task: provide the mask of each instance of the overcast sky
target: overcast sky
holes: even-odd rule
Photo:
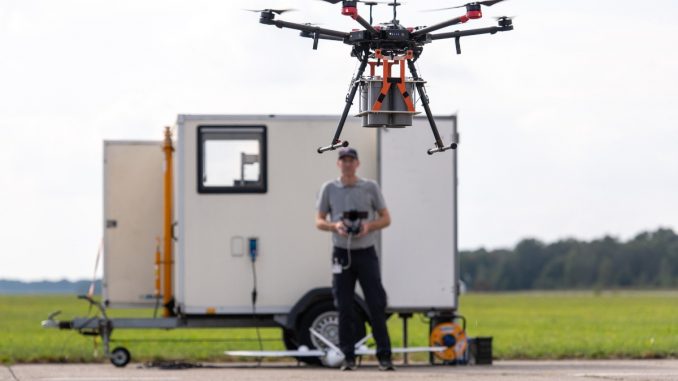
[[[348,56],[349,48],[341,43],[321,41],[318,52],[311,49],[312,40],[297,38],[297,32],[260,25],[256,13],[244,12],[243,8],[290,7],[300,11],[283,15],[285,20],[323,23],[323,27],[347,30],[358,26],[335,6],[312,0],[229,1],[221,0],[60,0],[0,0],[0,278],[29,280],[91,277],[102,232],[102,139],[162,139],[162,127],[174,123],[178,113],[259,114],[339,114],[356,61]],[[528,236],[550,241],[567,237],[590,239],[609,234],[624,240],[643,230],[678,226],[678,1],[656,0],[650,3],[614,0],[564,1],[511,0],[485,9],[485,18],[449,30],[495,25],[492,16],[517,15],[513,32],[462,39],[463,55],[456,56],[452,39],[428,45],[418,65],[420,73],[427,81],[432,110],[438,114],[458,113],[460,134],[460,245],[461,249],[509,247]],[[428,14],[419,10],[462,4],[458,1],[411,0],[400,9],[399,19],[407,26],[428,25],[459,15],[459,10]],[[378,22],[390,20],[390,8],[375,9]]]

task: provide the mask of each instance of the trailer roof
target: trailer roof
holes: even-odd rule
[[[163,142],[160,140],[111,140],[107,139],[103,141],[104,145],[158,145]]]
[[[300,114],[179,114],[177,117],[177,124],[181,124],[187,121],[196,121],[213,120],[217,119],[222,120],[257,120],[267,119],[290,120],[337,120],[341,115],[322,115]],[[450,115],[435,115],[434,117],[439,120],[451,120],[457,117],[455,113]],[[419,116],[414,117],[418,119],[426,117],[419,114]]]

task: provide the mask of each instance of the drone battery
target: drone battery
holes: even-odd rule
[[[364,79],[362,84],[360,108],[363,119],[363,127],[388,127],[395,128],[411,126],[414,113],[408,110],[405,100],[396,83],[392,84],[382,102],[381,109],[377,111],[373,110],[375,105],[380,96],[383,86],[383,81],[381,77],[370,77]],[[415,103],[414,96],[415,92],[414,83],[406,80],[405,86],[406,90],[412,98],[412,102]]]
[[[388,125],[390,117],[388,113],[378,113],[370,112],[380,95],[383,85],[382,79],[379,77],[373,77],[373,79],[367,79],[363,84],[361,90],[361,96],[360,111],[368,111],[363,116],[363,127],[380,127]],[[387,111],[386,107],[389,103],[390,94],[389,93],[383,101],[382,110]]]
[[[403,96],[396,85],[391,87],[390,91],[393,97],[393,100],[391,109],[394,113],[391,114],[391,127],[404,127],[412,125],[413,117],[413,113],[408,111],[407,105]],[[414,105],[415,103],[415,99],[414,95],[416,91],[414,83],[412,82],[405,81],[405,89],[410,96]]]

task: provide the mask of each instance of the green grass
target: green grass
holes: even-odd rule
[[[468,318],[467,332],[472,336],[494,335],[494,354],[501,358],[658,358],[678,356],[678,292],[671,292],[541,293],[514,293],[464,296],[461,301],[461,313]]]
[[[623,292],[613,293],[573,292],[468,294],[460,298],[460,313],[468,319],[467,332],[469,336],[494,336],[493,347],[495,358],[511,359],[520,358],[558,359],[563,358],[651,358],[678,357],[678,292]],[[62,309],[61,319],[86,316],[88,312],[88,305],[72,296],[0,296],[0,363],[33,362],[93,362],[102,361],[101,341],[97,339],[98,353],[93,352],[95,342],[92,337],[84,337],[74,332],[40,328],[40,323],[51,311]],[[128,347],[136,361],[160,359],[179,359],[197,361],[227,361],[222,351],[230,349],[258,349],[255,329],[182,329],[178,330],[120,330],[113,333],[113,346],[120,345]],[[409,346],[427,345],[428,325],[423,316],[415,315],[409,322]],[[283,349],[280,330],[268,328],[261,331],[265,349]],[[394,347],[402,345],[402,321],[395,316],[388,321]],[[152,310],[109,310],[111,317],[152,317]],[[417,354],[414,360],[425,360],[427,355]]]

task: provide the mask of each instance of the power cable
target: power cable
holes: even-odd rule
[[[352,260],[351,253],[351,239],[353,234],[349,234],[347,240],[347,255],[348,259],[347,264],[346,266],[342,266],[343,269],[346,270],[350,268]]]
[[[258,323],[258,318],[256,312],[257,291],[257,287],[256,264],[255,266],[256,258],[256,253],[252,254],[251,252],[251,264],[253,279],[253,287],[251,295],[252,307],[252,312],[255,323]],[[263,345],[258,324],[255,324],[255,328],[260,352],[263,351]],[[257,361],[257,365],[261,367],[262,358],[258,356]]]
[[[19,380],[16,376],[11,366],[7,366],[7,368],[14,381],[19,381]]]

